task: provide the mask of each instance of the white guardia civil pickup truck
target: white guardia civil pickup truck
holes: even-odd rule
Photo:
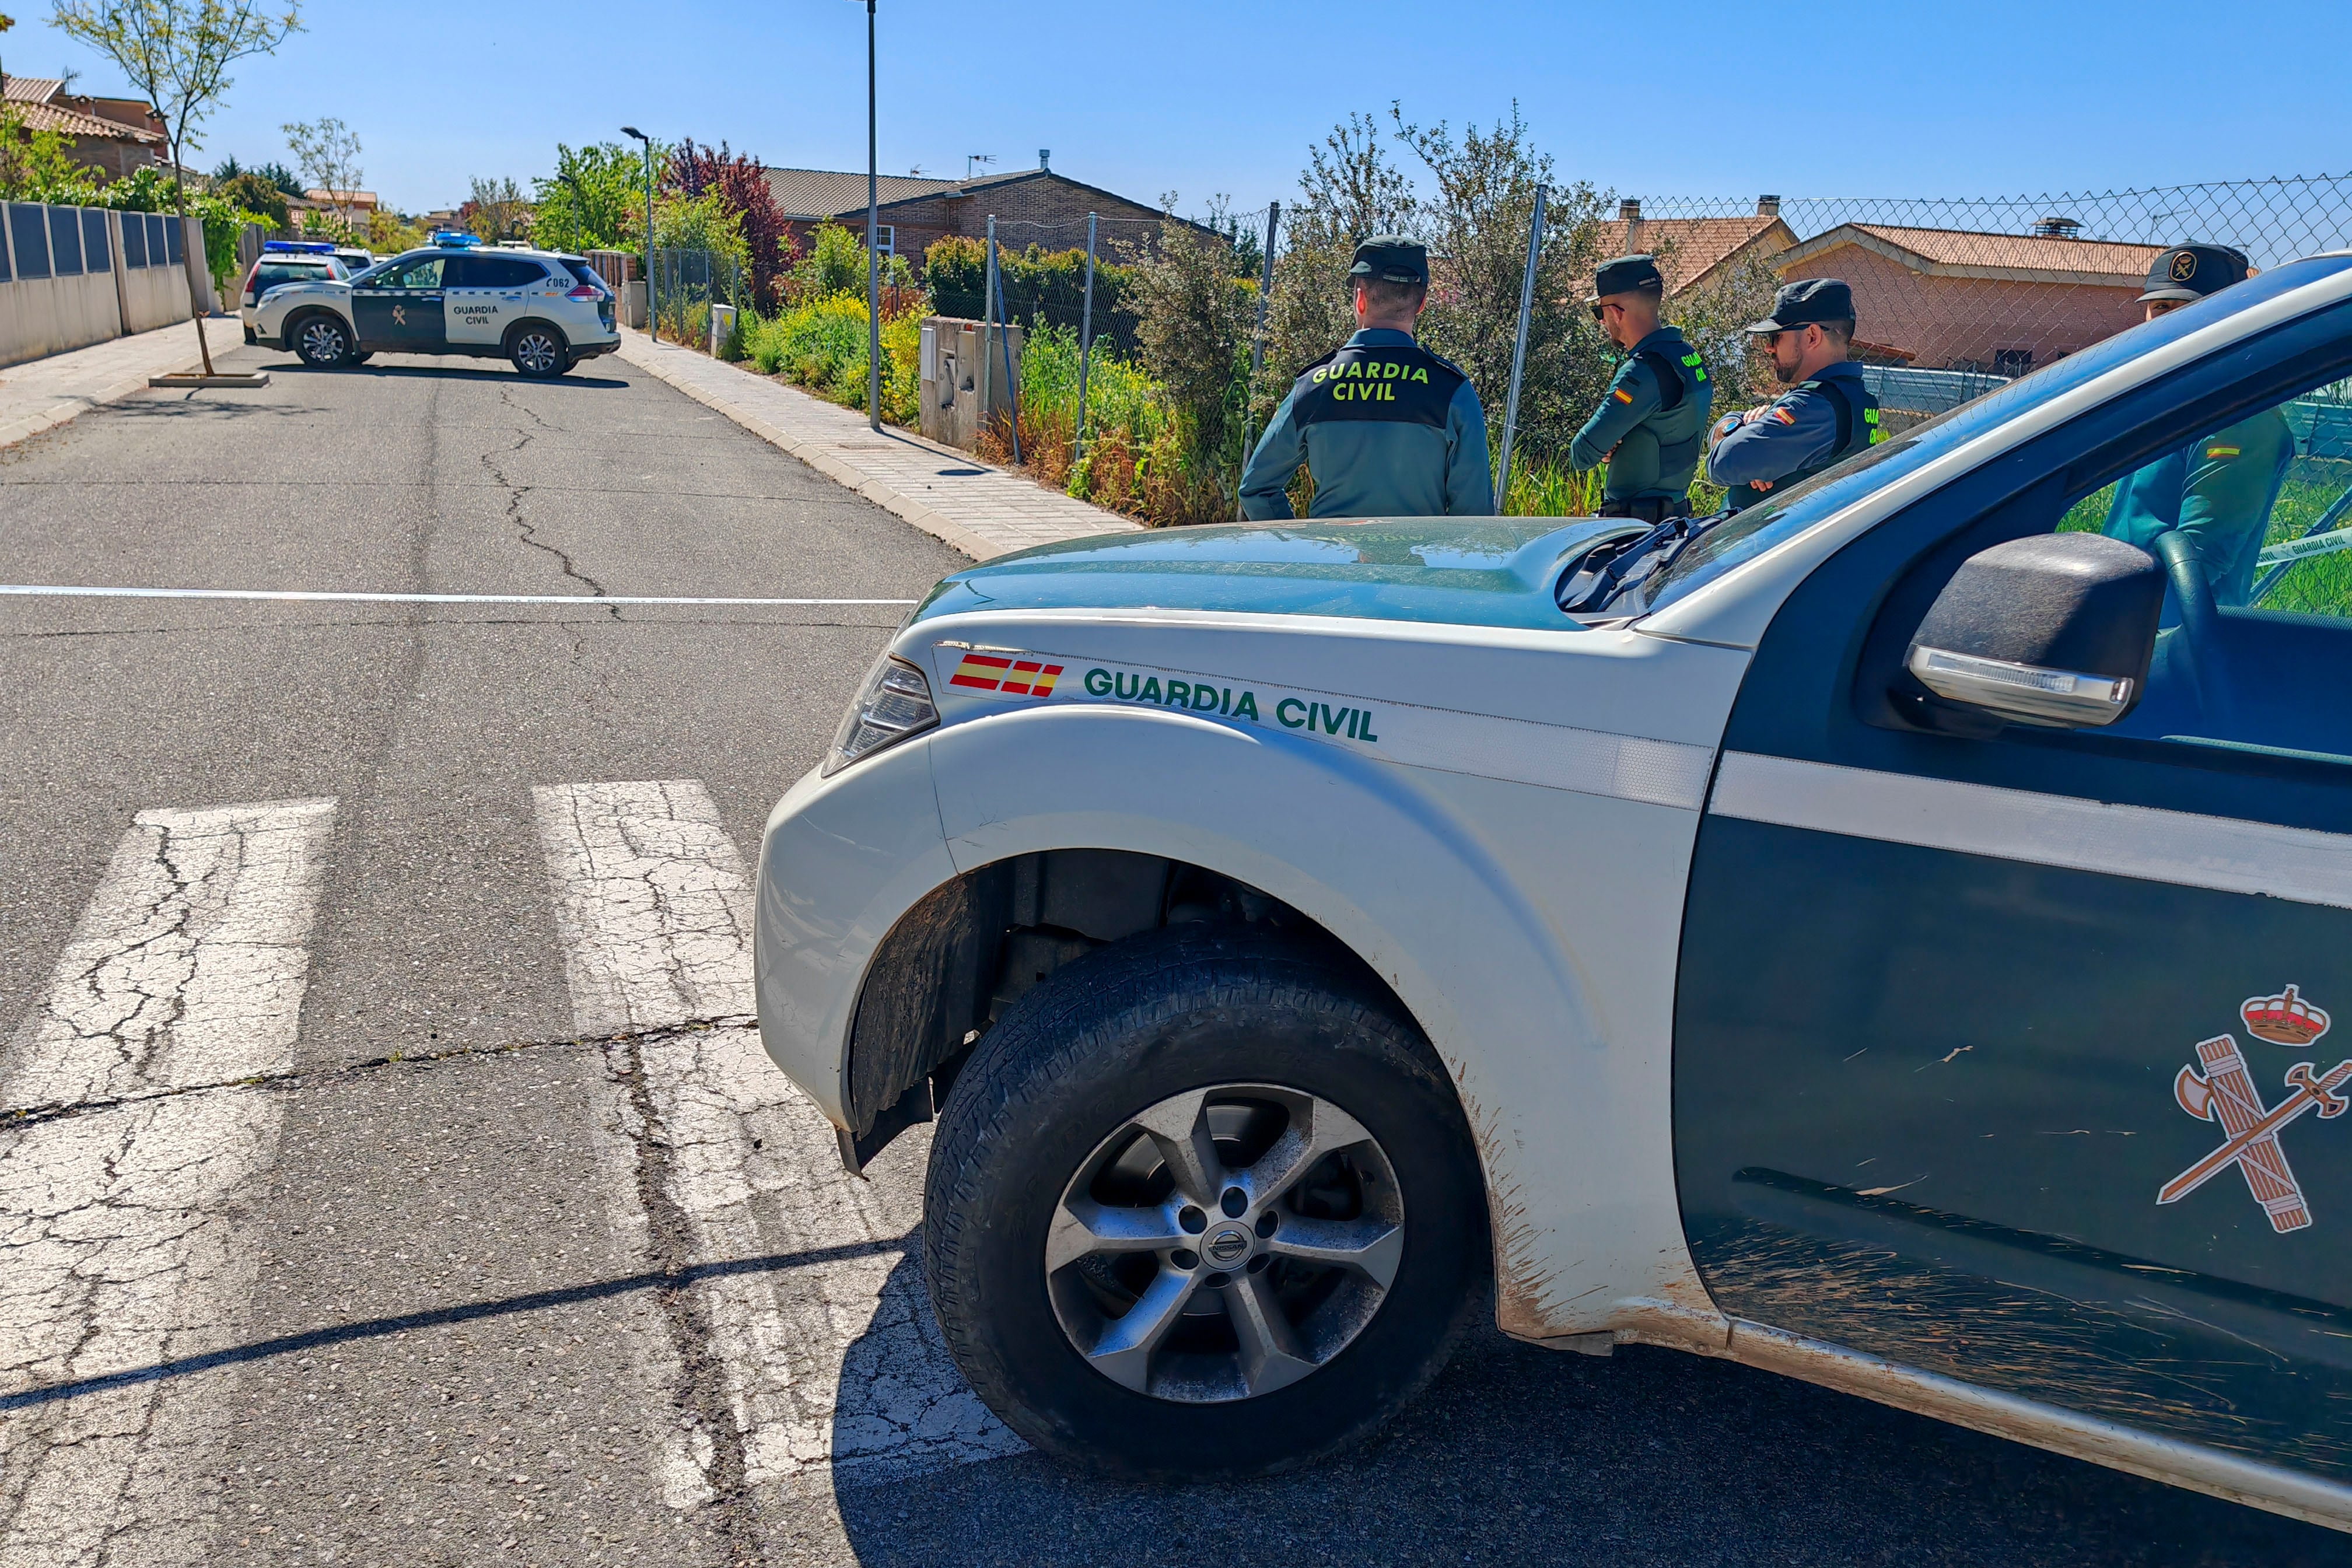
[[[1006,556],[949,577],[890,639],[823,763],[774,808],[761,851],[757,935],[761,1023],[768,1052],[835,1123],[853,1171],[908,1124],[935,1118],[922,1258],[945,1340],[977,1392],[1032,1444],[1078,1462],[1149,1475],[1254,1474],[1328,1452],[1389,1415],[1432,1376],[1475,1302],[1519,1340],[1595,1353],[1629,1340],[1728,1357],[2311,1521],[2352,1523],[2352,1036],[2330,1026],[2352,988],[2352,265],[2338,254],[2289,264],[2044,368],[1696,535],[1633,542],[1622,521],[1517,519],[1292,522],[1113,536]],[[2267,510],[2150,534],[2147,551],[2102,532],[2118,477],[2234,456],[2242,426],[2284,418],[2294,439]]]

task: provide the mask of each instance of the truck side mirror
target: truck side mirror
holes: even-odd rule
[[[2122,719],[2137,703],[2146,688],[2165,593],[2166,574],[2153,556],[2130,544],[2097,534],[2071,532],[2024,537],[1996,545],[1968,558],[1935,601],[1909,645],[1905,667],[1919,682],[1946,701],[2006,721],[2057,727],[2104,726]]]

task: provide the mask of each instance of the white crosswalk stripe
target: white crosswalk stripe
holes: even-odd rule
[[[255,1253],[241,1232],[237,1206],[274,1158],[282,1110],[275,1095],[222,1085],[290,1067],[308,970],[307,947],[335,802],[322,799],[141,813],[122,839],[40,998],[0,1056],[0,1109],[116,1102],[26,1127],[0,1144],[0,1393],[101,1377],[230,1345],[254,1286]],[[17,1565],[192,1562],[213,1504],[207,1465],[226,1416],[224,1373],[126,1384],[0,1414],[0,1563]]]
[[[719,1277],[700,1283],[749,1483],[787,1479],[822,1468],[874,1472],[981,1459],[1020,1450],[1021,1444],[978,1403],[947,1358],[923,1295],[899,1255],[887,1253]],[[705,786],[690,780],[557,785],[534,791],[578,1026],[583,1032],[657,1031],[695,1020],[740,1019],[752,1011],[751,881]],[[842,1172],[829,1124],[763,1056],[754,1026],[740,1022],[653,1034],[636,1043],[643,1098],[623,1097],[623,1131],[663,1146],[667,1197],[685,1217],[695,1263],[806,1254],[905,1237],[917,1223],[916,1201]]]

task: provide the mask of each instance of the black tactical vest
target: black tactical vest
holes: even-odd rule
[[[1444,359],[1416,345],[1346,345],[1307,368],[1297,380],[1292,394],[1293,416],[1300,426],[1332,421],[1368,421],[1420,424],[1443,430],[1455,393],[1468,377]]]
[[[1836,440],[1832,449],[1777,483],[1776,488],[1785,488],[1805,480],[1884,439],[1880,405],[1864,383],[1839,378],[1832,380],[1811,380],[1799,384],[1801,388],[1828,397],[1836,414]]]

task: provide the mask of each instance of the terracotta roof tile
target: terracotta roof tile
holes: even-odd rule
[[[0,96],[10,101],[38,103],[46,102],[62,90],[64,84],[61,79],[42,79],[9,75],[0,86]]]
[[[160,146],[164,140],[159,133],[66,109],[54,104],[11,100],[18,104],[15,111],[29,132],[54,132],[79,138],[124,141],[142,145]]]
[[[1775,216],[1745,215],[1727,217],[1641,219],[1640,247],[1646,253],[1663,253],[1662,268],[1670,291],[1678,291],[1783,222]],[[1597,224],[1600,258],[1605,258],[1626,253],[1628,223],[1621,218]],[[1795,242],[1792,232],[1772,249]]]
[[[2143,278],[2166,247],[2161,246],[2033,235],[2012,235],[1860,223],[1842,226],[1859,231],[1941,267],[2013,269],[2078,274],[2105,279]]]

